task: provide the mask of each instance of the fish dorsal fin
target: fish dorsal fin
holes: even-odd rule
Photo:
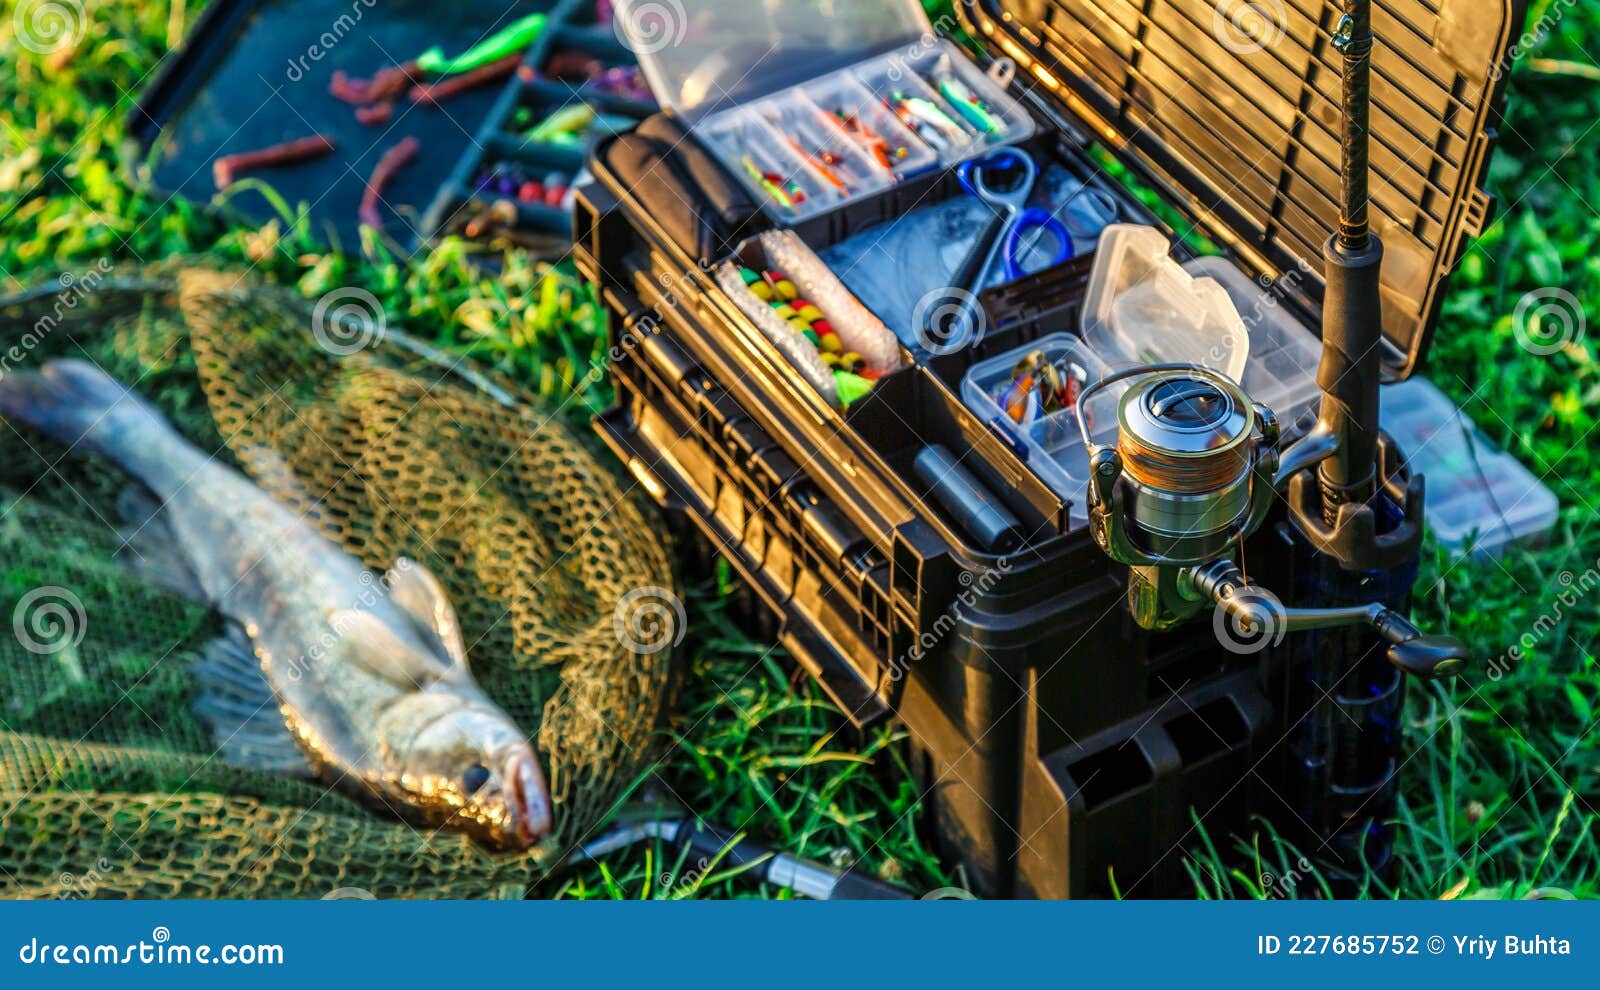
[[[467,666],[466,648],[457,614],[438,578],[419,563],[402,556],[386,575],[391,599],[417,620],[420,627],[436,638],[451,661],[464,670]]]
[[[425,654],[404,639],[373,613],[356,609],[335,610],[330,617],[334,632],[349,658],[371,672],[395,684],[422,688],[439,679],[449,668]]]

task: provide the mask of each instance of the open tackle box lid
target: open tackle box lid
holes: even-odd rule
[[[955,4],[959,17],[988,50],[1018,63],[1018,84],[1064,109],[1193,220],[1199,229],[1320,320],[1323,287],[1323,244],[1337,226],[1341,149],[1341,56],[1333,43],[1343,15],[1337,0],[968,0]],[[1409,378],[1425,355],[1447,282],[1467,243],[1487,226],[1495,205],[1483,185],[1500,118],[1513,43],[1525,16],[1526,0],[1373,0],[1372,222],[1386,249],[1383,271],[1385,370],[1393,378]]]

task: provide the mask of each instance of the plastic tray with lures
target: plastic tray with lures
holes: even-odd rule
[[[128,129],[139,179],[165,195],[177,195],[252,223],[305,216],[318,239],[351,251],[361,243],[363,227],[373,227],[393,247],[409,252],[448,232],[498,247],[517,246],[552,255],[566,252],[570,228],[571,192],[594,140],[631,128],[656,109],[632,56],[612,28],[608,0],[478,0],[443,8],[414,0],[215,0],[198,20],[183,48],[164,63],[130,115]],[[301,141],[300,153],[280,163],[251,161],[254,152]],[[460,57],[476,51],[483,63],[467,67]],[[375,170],[391,173],[372,192]]]

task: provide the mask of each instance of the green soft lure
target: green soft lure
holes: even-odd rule
[[[1003,126],[984,101],[961,81],[951,78],[947,78],[939,83],[940,92],[966,120],[983,133],[998,135],[1004,130]]]
[[[523,17],[453,58],[446,57],[442,49],[436,46],[421,54],[416,61],[421,70],[433,75],[452,75],[471,70],[493,61],[526,49],[543,33],[549,17],[541,12]]]
[[[840,371],[835,371],[834,376],[839,400],[842,406],[847,407],[864,398],[872,389],[875,383],[868,379],[850,372]]]
[[[597,115],[595,110],[586,104],[578,103],[559,109],[527,132],[526,137],[530,140],[546,143],[564,145],[581,144],[584,136],[595,123]]]

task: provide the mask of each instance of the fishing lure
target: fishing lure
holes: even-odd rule
[[[514,203],[506,199],[498,199],[469,218],[463,227],[463,236],[472,239],[480,239],[499,230],[514,227],[518,220],[518,213]]]
[[[418,156],[422,147],[417,138],[409,136],[385,151],[376,165],[366,185],[358,210],[358,217],[363,225],[382,230],[382,217],[379,207],[384,189],[396,174]]]
[[[586,103],[575,103],[559,109],[528,130],[525,135],[528,140],[565,146],[581,145],[584,138],[596,124],[598,114]]]
[[[764,191],[783,207],[792,210],[805,201],[806,197],[804,190],[792,180],[786,181],[776,173],[763,170],[750,155],[743,155],[742,164],[746,170]]]
[[[743,266],[739,271],[740,278],[756,297],[765,303],[800,336],[815,348],[824,365],[833,375],[841,404],[848,405],[869,393],[880,373],[869,368],[863,356],[847,349],[821,309],[801,297],[795,284],[780,271],[772,269],[761,272]]]
[[[369,127],[375,127],[384,125],[390,122],[393,116],[393,102],[385,100],[368,106],[357,107],[354,114],[358,122]]]
[[[892,171],[897,161],[905,159],[909,154],[909,149],[902,146],[891,149],[887,141],[879,134],[857,116],[848,113],[842,108],[837,108],[831,116],[835,125],[865,147],[880,167],[887,171]]]
[[[342,101],[357,106],[379,103],[392,100],[403,94],[422,74],[421,66],[415,60],[382,69],[370,79],[353,79],[341,70],[336,70],[332,75],[329,86],[329,94]]]
[[[606,69],[586,84],[588,88],[642,104],[655,105],[656,101],[645,80],[639,67],[624,65]]]
[[[842,193],[848,195],[852,189],[841,173],[839,167],[845,162],[842,156],[826,149],[820,149],[814,153],[810,152],[795,138],[788,136],[787,141],[796,153],[806,160],[826,181]]]
[[[1035,350],[1023,357],[1013,368],[1010,381],[997,397],[997,401],[1014,422],[1025,424],[1041,416],[1076,408],[1078,400],[1087,381],[1087,371],[1077,364],[1066,361],[1052,361],[1041,351]]]
[[[212,167],[214,183],[219,191],[229,187],[241,172],[278,165],[296,164],[316,158],[331,152],[335,147],[333,140],[325,135],[317,134],[285,142],[254,151],[237,153],[221,157],[215,160]]]
[[[953,77],[946,77],[939,82],[939,91],[964,118],[982,133],[994,135],[1002,134],[1005,128],[999,117],[996,116],[989,105],[962,81]]]
[[[433,75],[452,75],[473,70],[514,54],[519,57],[544,31],[549,17],[542,13],[534,13],[521,18],[453,58],[447,57],[437,45],[416,58],[416,63],[423,71]]]
[[[895,91],[886,104],[906,126],[940,150],[946,150],[963,141],[965,134],[960,124],[930,100]]]
[[[498,59],[452,76],[439,82],[414,85],[409,92],[409,98],[413,103],[438,105],[448,99],[500,79],[514,72],[522,62],[521,52],[515,52]]]

